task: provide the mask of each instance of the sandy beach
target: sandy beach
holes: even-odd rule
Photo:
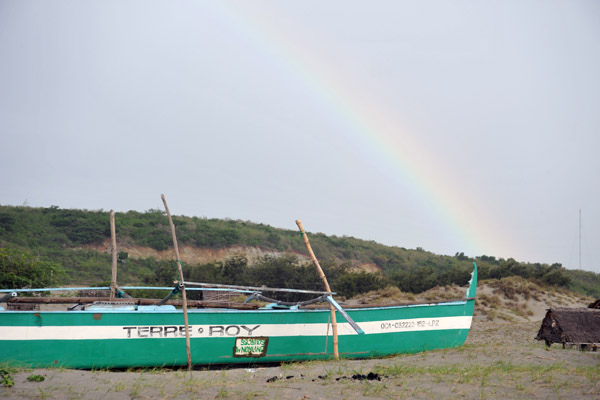
[[[486,316],[479,315],[474,318],[472,329],[463,347],[381,359],[308,362],[268,366],[249,366],[230,368],[184,370],[160,369],[126,371],[49,369],[21,370],[13,373],[14,386],[0,388],[0,396],[9,399],[275,399],[344,399],[367,398],[413,399],[458,398],[462,399],[531,398],[556,399],[600,399],[600,352],[584,352],[555,345],[549,348],[534,339],[541,322],[490,321]],[[32,375],[43,376],[43,381],[28,381]]]

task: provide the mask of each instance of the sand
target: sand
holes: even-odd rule
[[[158,369],[122,372],[55,369],[42,369],[19,371],[13,374],[15,385],[9,388],[0,387],[0,397],[11,399],[254,399],[344,399],[367,398],[420,399],[451,398],[477,399],[488,398],[600,399],[600,352],[584,352],[555,345],[548,349],[543,343],[533,340],[540,322],[513,323],[488,321],[484,316],[476,319],[464,347],[382,359],[295,363],[265,367],[252,367],[186,371]],[[42,382],[27,381],[32,374],[44,377]]]

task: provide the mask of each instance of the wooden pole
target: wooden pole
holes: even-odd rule
[[[116,237],[115,218],[115,214],[113,210],[110,210],[110,220],[111,236],[112,258],[112,273],[110,289],[110,299],[111,303],[114,300],[117,288],[117,250]]]
[[[317,269],[320,276],[324,284],[325,288],[327,292],[331,292],[331,290],[325,275],[312,249],[310,244],[306,233],[303,227],[301,220],[295,220],[296,223],[301,233],[306,247],[313,263]],[[333,344],[334,358],[339,361],[338,337],[337,324],[336,319],[336,315],[334,305],[330,304],[331,317],[333,336]]]
[[[190,336],[189,327],[187,307],[187,302],[183,274],[179,251],[176,236],[175,227],[172,220],[171,214],[168,207],[164,194],[161,194],[161,198],[168,216],[169,221],[171,229],[173,242],[176,255],[176,259],[178,267],[180,282],[182,285],[181,291],[182,295],[182,300],[184,319],[186,338],[186,346],[187,358],[188,370],[192,369],[191,355]]]

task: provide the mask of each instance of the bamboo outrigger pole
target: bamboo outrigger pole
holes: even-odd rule
[[[296,223],[302,235],[305,244],[313,263],[317,269],[319,274],[324,284],[325,288],[327,292],[331,292],[330,287],[321,267],[312,249],[310,244],[306,233],[303,227],[301,220],[295,220]],[[334,306],[330,303],[331,316],[333,339],[333,344],[334,358],[339,361],[338,339],[337,324],[336,319],[336,315]]]
[[[190,336],[188,319],[186,294],[185,287],[183,283],[184,281],[182,268],[178,246],[176,236],[175,227],[173,223],[172,219],[164,194],[161,194],[161,198],[168,216],[169,221],[171,229],[174,246],[178,268],[181,286],[182,300],[184,319],[186,338],[186,346],[187,358],[188,370],[192,369],[191,355]]]
[[[110,220],[111,236],[112,258],[112,272],[110,290],[110,302],[114,301],[115,296],[117,288],[117,249],[116,238],[115,217],[115,213],[111,208],[110,213]]]

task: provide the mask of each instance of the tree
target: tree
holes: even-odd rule
[[[247,257],[242,253],[241,254],[237,254],[227,259],[223,265],[222,274],[227,281],[227,282],[232,284],[238,282],[243,282],[245,273],[248,263]]]
[[[0,248],[0,288],[5,289],[16,289],[25,287],[36,288],[42,288],[56,286],[67,281],[68,277],[61,265],[47,261],[41,260],[37,257],[29,253],[22,251],[18,251],[6,248]]]
[[[571,281],[570,277],[566,275],[565,269],[555,269],[547,274],[543,277],[543,281],[551,285],[562,287],[567,287]]]
[[[374,274],[363,271],[356,273],[346,273],[339,277],[334,283],[336,289],[335,290],[340,296],[351,297],[361,293],[364,293],[375,290],[382,289],[387,285],[387,281]]]

